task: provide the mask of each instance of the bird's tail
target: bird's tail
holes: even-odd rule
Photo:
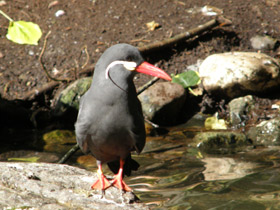
[[[129,154],[129,155],[125,160],[124,168],[123,171],[123,175],[130,176],[132,170],[136,171],[139,167],[140,166],[139,163],[131,158],[131,154]],[[120,162],[118,161],[114,161],[112,162],[108,162],[107,164],[111,171],[115,174],[117,174],[119,170],[120,166]]]

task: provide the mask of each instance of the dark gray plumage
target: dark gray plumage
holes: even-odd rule
[[[134,62],[137,67],[144,62],[137,48],[127,44],[117,44],[107,49],[96,63],[92,84],[90,88],[81,99],[79,112],[75,128],[77,141],[82,151],[86,153],[90,152],[97,160],[99,170],[101,186],[96,182],[92,188],[105,190],[110,185],[103,174],[101,168],[101,163],[107,163],[111,170],[116,174],[121,167],[122,161],[125,163],[123,167],[123,173],[130,176],[131,170],[137,170],[139,166],[137,162],[131,159],[130,151],[134,151],[141,152],[145,144],[145,137],[146,137],[143,117],[141,105],[138,99],[135,87],[133,81],[133,77],[136,71],[130,71],[122,64],[112,65],[112,62],[127,61]],[[132,190],[127,186],[118,188],[128,191]],[[105,73],[109,65],[113,66]],[[108,77],[106,80],[106,73]]]

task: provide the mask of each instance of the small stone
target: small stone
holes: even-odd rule
[[[275,47],[277,40],[269,36],[262,36],[256,35],[258,36],[255,36],[250,39],[251,45],[254,48],[252,49],[261,50],[273,50]]]
[[[241,123],[246,119],[246,110],[251,110],[254,105],[255,101],[253,97],[254,96],[248,95],[247,96],[234,99],[229,102],[229,107],[230,111],[229,116],[230,114],[230,120],[231,124],[235,126],[240,124]]]
[[[28,54],[31,56],[35,55],[34,54],[34,51],[30,50],[29,50]]]
[[[65,15],[65,11],[61,10],[58,10],[55,14],[56,17],[59,17]]]
[[[31,84],[31,81],[27,81],[26,85],[28,88]]]
[[[0,0],[0,7],[3,6],[5,6],[7,4],[6,1],[2,0],[1,2]]]
[[[206,16],[215,16],[219,15],[223,13],[224,12],[220,9],[212,6],[207,5],[201,8],[201,10],[202,14]]]

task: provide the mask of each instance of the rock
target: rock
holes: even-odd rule
[[[76,139],[74,131],[64,130],[55,130],[44,134],[43,137],[44,145],[43,147],[44,151],[49,152],[53,152],[63,154],[67,152],[71,147],[76,144]]]
[[[241,151],[250,144],[245,135],[245,134],[227,131],[219,132],[210,131],[212,132],[208,132],[198,133],[193,139],[198,148],[209,154],[215,154],[219,153],[226,154],[232,153],[237,151]]]
[[[72,83],[65,89],[61,92],[56,103],[54,111],[54,115],[61,116],[61,115],[69,113],[74,110],[78,112],[79,106],[79,100],[82,95],[88,90],[90,86],[92,81],[92,77],[86,77],[75,81]]]
[[[186,99],[186,95],[185,90],[182,86],[174,83],[166,82],[162,82],[160,83],[156,83],[138,96],[139,100],[141,101],[142,105],[143,112],[147,119],[152,121],[161,125],[168,125],[172,124],[176,122],[182,110],[181,110],[184,104]]]
[[[261,53],[245,52],[235,52],[231,53],[214,54],[206,58],[201,65],[199,69],[200,76],[201,76],[203,85],[206,91],[217,96],[232,98],[250,94],[255,94],[264,93],[279,86],[280,82],[279,68],[280,64],[277,60],[267,55]]]
[[[236,126],[243,122],[247,118],[246,113],[247,113],[253,108],[255,101],[253,97],[254,96],[248,95],[244,97],[240,97],[232,100],[228,103],[229,107],[230,123],[234,126]]]
[[[254,127],[251,127],[246,134],[248,139],[250,139],[252,140],[254,144],[258,145],[273,146],[280,145],[280,117],[276,117],[276,118],[268,120],[263,121]]]
[[[96,174],[82,169],[66,165],[39,163],[14,163],[0,162],[0,209],[27,209],[22,206],[28,207],[28,209],[38,209],[42,210],[47,209],[59,209],[63,210],[72,209],[81,209],[85,210],[96,209],[96,210],[100,209],[104,210],[121,209],[125,210],[132,209],[149,209],[143,205],[145,204],[135,203],[138,199],[132,192],[122,193],[118,189],[113,187],[109,188],[105,191],[105,195],[101,199],[101,192],[94,191],[89,188],[97,177]]]
[[[262,36],[256,35],[258,36],[255,36],[250,39],[251,45],[254,48],[252,49],[261,50],[272,50],[274,49],[277,42],[277,39],[275,39],[269,36]]]

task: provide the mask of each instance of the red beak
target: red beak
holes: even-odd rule
[[[139,65],[136,69],[137,72],[142,73],[156,77],[171,81],[172,79],[168,74],[161,69],[147,62],[143,62],[143,63]]]

